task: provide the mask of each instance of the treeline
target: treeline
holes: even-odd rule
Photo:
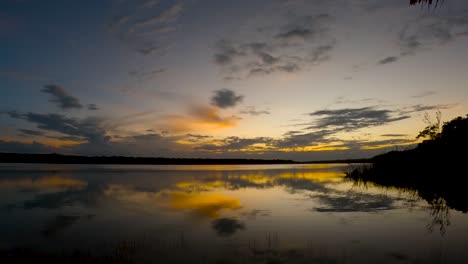
[[[210,159],[186,158],[138,157],[112,156],[96,156],[92,157],[86,156],[62,155],[58,154],[32,154],[10,153],[0,153],[0,163],[34,163],[57,164],[122,164],[157,165],[216,165],[243,164],[296,164],[297,162],[290,160],[285,160],[275,159],[271,160],[259,159]]]

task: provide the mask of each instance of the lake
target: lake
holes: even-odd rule
[[[468,263],[468,214],[447,208],[443,200],[430,203],[420,198],[415,191],[358,185],[343,178],[348,164],[279,165],[136,166],[132,165],[64,165],[0,164],[0,252],[11,252],[15,249],[26,249],[53,254],[80,251],[95,255],[121,255],[135,263],[372,263]]]

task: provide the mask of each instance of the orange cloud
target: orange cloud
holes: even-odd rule
[[[214,130],[236,126],[240,118],[233,116],[224,117],[220,115],[220,111],[218,108],[210,106],[193,106],[189,111],[188,115],[173,115],[167,116],[162,120],[162,125],[175,132],[185,132],[201,130],[203,131],[210,130]]]

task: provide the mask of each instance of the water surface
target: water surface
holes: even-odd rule
[[[57,165],[1,164],[0,172],[0,251],[15,248],[32,248],[49,252],[55,252],[79,249],[98,254],[111,254],[115,248],[124,245],[134,249],[131,254],[137,263],[165,262],[272,263],[353,263],[357,262],[394,263],[468,263],[468,215],[446,207],[442,201],[430,204],[418,197],[416,192],[372,186],[358,186],[344,179],[344,171],[348,165],[339,164],[290,165],[171,166]]]

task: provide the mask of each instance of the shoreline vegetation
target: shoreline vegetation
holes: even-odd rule
[[[332,160],[328,160],[308,161],[302,162],[290,160],[274,159],[225,159],[191,158],[174,158],[152,157],[136,157],[114,156],[96,156],[92,157],[86,156],[62,155],[58,154],[33,154],[11,153],[0,153],[0,163],[36,163],[49,164],[110,164],[133,165],[256,165],[279,164],[307,164],[330,163],[346,163],[350,164],[355,163],[365,163],[369,162],[369,159],[354,159]]]
[[[426,121],[428,125],[424,130],[420,132],[417,138],[428,138],[413,149],[402,151],[393,151],[371,158],[370,164],[358,166],[345,172],[347,178],[359,184],[371,183],[381,186],[403,188],[417,191],[420,196],[431,204],[440,202],[450,208],[467,213],[468,209],[468,203],[466,199],[466,190],[465,179],[467,175],[466,152],[468,148],[468,117],[458,117],[441,125],[440,120],[440,112],[437,112],[436,121],[432,121],[426,114]]]

